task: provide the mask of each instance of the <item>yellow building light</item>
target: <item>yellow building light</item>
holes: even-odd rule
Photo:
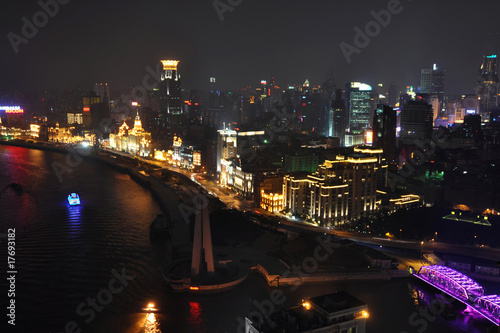
[[[160,60],[163,66],[163,70],[177,70],[177,66],[180,61],[174,60]]]

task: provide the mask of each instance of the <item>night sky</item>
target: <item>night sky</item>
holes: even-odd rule
[[[94,82],[108,82],[111,89],[124,89],[141,84],[148,66],[155,67],[160,59],[179,59],[184,89],[209,89],[209,76],[216,76],[218,89],[239,89],[275,75],[278,85],[299,84],[308,79],[313,84],[321,84],[330,70],[336,73],[336,85],[342,87],[346,81],[364,81],[371,84],[396,82],[399,86],[418,85],[421,68],[430,68],[434,62],[446,69],[446,94],[472,93],[481,61],[488,44],[497,48],[500,43],[499,2],[495,0],[457,1],[418,0],[401,0],[402,11],[391,19],[360,53],[352,55],[352,61],[348,65],[338,45],[342,42],[353,44],[355,25],[363,30],[367,22],[373,20],[369,11],[387,9],[389,0],[366,1],[228,0],[240,4],[225,13],[222,23],[211,0],[201,1],[190,0],[164,1],[71,0],[67,4],[59,6],[59,12],[47,22],[28,43],[19,45],[19,53],[15,53],[7,36],[9,31],[22,36],[23,16],[33,21],[33,15],[42,8],[34,1],[3,1],[1,13],[1,88],[91,88]]]

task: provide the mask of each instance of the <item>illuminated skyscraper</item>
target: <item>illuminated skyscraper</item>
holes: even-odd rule
[[[421,70],[421,74],[420,85],[421,93],[426,94],[430,94],[432,89],[432,70],[430,69],[423,69]]]
[[[163,72],[161,73],[160,94],[160,114],[164,114],[165,116],[172,115],[178,115],[182,113],[181,102],[181,86],[180,75],[177,68],[179,61],[175,60],[161,60],[163,67]]]
[[[362,133],[364,129],[371,127],[372,115],[372,111],[370,107],[372,88],[370,85],[358,82],[350,82],[346,84],[346,91],[347,103],[349,114],[349,128],[352,133]]]
[[[226,130],[218,130],[217,155],[217,172],[221,172],[222,168],[221,167],[221,161],[224,159],[229,159],[237,156],[237,132],[233,130],[224,129]]]
[[[434,64],[432,69],[421,69],[420,92],[423,94],[430,94],[437,95],[440,102],[442,102],[444,97],[445,79],[445,70],[438,68],[437,64]]]
[[[108,103],[109,103],[110,100],[109,87],[107,83],[95,83],[94,87],[94,91],[96,95],[96,96],[100,97],[101,102]]]
[[[479,70],[479,74],[476,87],[476,94],[480,101],[481,112],[486,112],[498,106],[499,80],[497,70],[497,54],[492,54],[483,57],[483,62]]]

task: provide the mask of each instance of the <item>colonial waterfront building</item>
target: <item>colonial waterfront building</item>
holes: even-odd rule
[[[147,132],[143,129],[139,114],[138,111],[134,122],[134,126],[130,131],[129,127],[125,122],[120,126],[118,134],[110,133],[110,147],[114,149],[127,152],[133,155],[150,156],[151,152],[151,133]]]
[[[377,210],[377,176],[381,168],[381,158],[376,156],[377,151],[372,154],[363,154],[358,151],[347,155],[337,155],[333,160],[327,160],[312,174],[291,174],[284,177],[284,203],[286,212],[299,217],[308,219],[318,223],[323,226],[338,226],[350,221],[356,220],[363,216],[368,216]]]

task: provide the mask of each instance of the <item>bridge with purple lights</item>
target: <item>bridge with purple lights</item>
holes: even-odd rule
[[[448,267],[436,265],[430,266],[422,266],[417,273],[411,266],[410,273],[417,278],[427,283],[451,296],[470,307],[470,308],[498,326],[500,326],[500,295],[484,295],[484,290],[482,286],[466,275]]]

